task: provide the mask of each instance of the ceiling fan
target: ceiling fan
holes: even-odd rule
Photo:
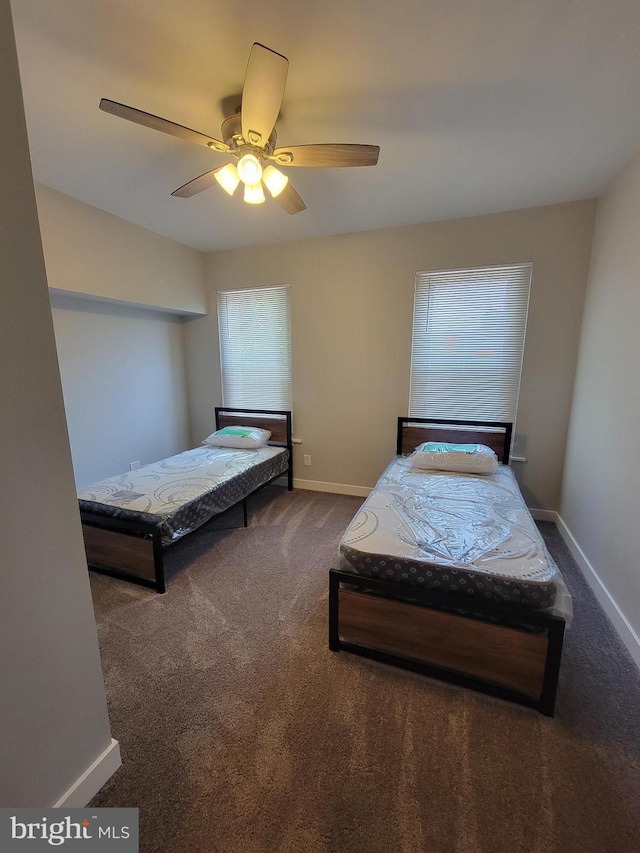
[[[265,201],[264,186],[277,203],[289,214],[296,214],[307,207],[289,181],[288,177],[276,167],[339,167],[370,166],[378,163],[379,146],[352,144],[318,144],[277,147],[275,126],[283,99],[289,63],[286,57],[258,43],[254,43],[249,56],[240,106],[234,115],[227,117],[221,125],[222,141],[159,117],[107,99],[99,101],[101,110],[133,122],[206,147],[235,161],[209,171],[183,185],[171,194],[176,197],[188,198],[217,183],[231,196],[240,183],[244,183],[244,201],[251,204],[259,204]]]

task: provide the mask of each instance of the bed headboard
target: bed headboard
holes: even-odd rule
[[[222,407],[215,407],[215,420],[216,430],[229,426],[250,426],[269,430],[272,434],[269,444],[286,446],[292,452],[292,413],[288,410],[273,410],[245,409]]]
[[[433,418],[420,418],[398,417],[397,446],[397,455],[409,454],[421,443],[427,441],[439,441],[457,443],[480,443],[492,448],[503,464],[509,464],[513,424],[508,422],[450,420]]]

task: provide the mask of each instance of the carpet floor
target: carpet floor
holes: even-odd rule
[[[168,592],[163,597],[137,586],[91,573],[91,580],[113,733],[122,749],[123,766],[92,801],[92,806],[140,807],[141,851],[220,853],[423,853],[637,853],[640,844],[640,676],[572,560],[554,525],[540,524],[546,541],[573,594],[575,615],[566,639],[555,719],[549,719],[532,710],[344,653],[330,653],[327,646],[328,567],[334,566],[338,540],[361,501],[357,498],[269,487],[251,501],[249,529],[218,529],[242,520],[235,510],[175,546],[168,554]]]

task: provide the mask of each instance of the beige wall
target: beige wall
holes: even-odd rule
[[[0,601],[0,806],[53,806],[102,753],[112,745],[66,427],[30,163],[8,0],[0,0],[0,101],[3,107],[0,128],[0,165],[3,193],[0,203],[0,422],[0,468],[2,472],[2,589]]]
[[[80,486],[129,470],[129,463],[138,460],[144,464],[171,456],[190,447],[182,318],[162,312],[117,304],[100,302],[52,293],[51,298],[55,333],[76,482]]]
[[[431,224],[219,252],[209,256],[207,266],[209,317],[186,321],[193,441],[200,440],[211,427],[213,406],[220,401],[216,308],[216,290],[286,283],[291,284],[294,418],[296,435],[305,442],[296,451],[296,478],[336,484],[371,487],[395,450],[395,417],[407,413],[414,281],[415,271],[533,261],[533,277],[518,424],[516,452],[526,456],[529,462],[514,465],[531,507],[557,510],[580,321],[596,203],[588,201]],[[302,453],[312,454],[312,467],[302,467]]]
[[[205,289],[209,313],[206,318],[185,318],[184,323],[188,397],[192,446],[198,444],[215,429],[214,418],[214,407],[221,404],[222,400],[218,330],[217,325],[217,304],[216,289],[214,285],[209,284],[213,279],[212,265],[213,255],[206,256],[205,277],[206,284]],[[209,322],[199,322],[205,319]]]
[[[49,286],[56,289],[181,313],[203,314],[206,310],[204,287],[204,255],[196,250],[154,233],[43,185],[37,185],[37,201]]]
[[[150,462],[179,452],[189,447],[189,419],[182,317],[206,312],[205,255],[40,184],[36,189],[40,221],[76,480],[79,486],[128,470],[130,461]]]
[[[640,355],[640,152],[616,180],[599,202],[578,362],[568,442],[561,510],[561,517],[601,583],[605,586],[613,601],[600,597],[640,662],[640,526],[638,522],[640,457],[637,451],[640,419],[640,383],[638,377]]]

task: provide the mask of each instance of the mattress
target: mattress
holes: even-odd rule
[[[150,524],[159,527],[163,546],[170,544],[230,507],[273,478],[288,471],[288,451],[284,448],[268,446],[254,450],[242,450],[202,446],[118,476],[110,477],[78,491],[80,510],[107,517]]]
[[[347,529],[340,543],[340,567],[345,571],[446,593],[518,604],[531,609],[552,608],[559,593],[561,598],[567,595],[562,579],[524,502],[512,470],[503,464],[491,475],[478,475],[420,470],[410,467],[405,458],[396,458],[387,469]]]

